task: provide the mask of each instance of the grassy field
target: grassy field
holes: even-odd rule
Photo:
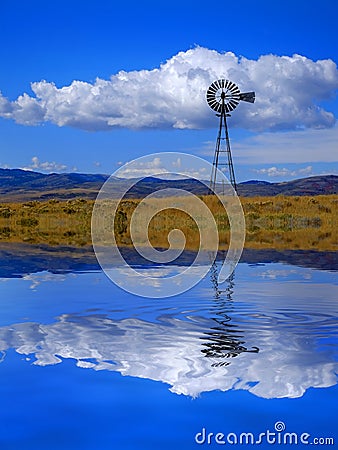
[[[255,248],[337,250],[338,244],[337,219],[338,195],[310,197],[285,197],[281,196],[271,197],[241,198],[246,221],[246,248]],[[91,217],[94,201],[79,199],[65,201],[51,200],[43,202],[33,201],[22,203],[8,203],[0,204],[0,242],[23,242],[36,244],[85,246],[91,244]],[[180,228],[187,238],[186,247],[190,249],[197,249],[199,244],[199,233],[195,222],[184,212],[171,209],[157,214],[151,221],[149,227],[149,235],[152,245],[161,248],[168,248],[167,234],[174,228]],[[130,219],[140,200],[129,199],[121,202],[117,211],[115,223],[115,233],[118,245],[131,245],[129,227]],[[226,212],[212,195],[201,198],[212,212],[216,220],[220,234],[220,247],[226,247],[229,240],[229,224]],[[190,202],[186,196],[181,202]]]

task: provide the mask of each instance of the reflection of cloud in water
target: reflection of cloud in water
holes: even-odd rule
[[[297,278],[302,278],[308,280],[312,278],[311,273],[310,271],[306,272],[304,270],[292,269],[269,269],[265,271],[263,271],[257,275],[259,277],[265,279],[265,278],[274,280],[276,279],[287,278],[293,275],[297,275],[299,277]]]
[[[47,272],[40,272],[42,273],[28,274],[27,274],[23,276],[23,280],[31,282],[30,289],[35,290],[41,283],[45,282],[49,282],[53,281],[58,282],[65,281],[66,279],[66,275],[62,274],[55,274]],[[72,276],[77,276],[74,274],[72,274]]]
[[[236,358],[226,358],[227,365],[214,364],[220,359],[206,355],[205,348],[211,332],[219,322],[194,316],[184,320],[168,316],[159,317],[155,323],[133,318],[113,320],[104,315],[79,316],[75,315],[63,315],[54,324],[22,323],[0,328],[0,352],[14,347],[18,353],[27,355],[34,354],[36,358],[35,364],[42,366],[59,363],[65,358],[75,358],[78,366],[98,370],[113,370],[125,375],[161,381],[171,385],[171,391],[180,394],[195,396],[202,392],[216,390],[245,389],[258,396],[267,398],[284,397],[299,397],[310,387],[327,387],[335,384],[338,367],[330,350],[315,351],[316,339],[311,333],[311,324],[303,325],[296,333],[290,328],[276,324],[272,328],[266,327],[261,333],[253,332],[245,334],[247,352],[239,352]],[[255,346],[260,348],[259,353],[249,351]]]
[[[292,274],[296,274],[297,272],[298,271],[294,269],[292,270],[283,269],[285,270],[268,269],[268,270],[262,272],[258,275],[260,278],[277,279],[281,278],[288,277]]]
[[[121,287],[137,295],[141,295],[145,297],[157,297],[156,293],[161,297],[176,295],[181,292],[177,292],[177,286],[184,291],[198,283],[208,272],[209,266],[202,265],[188,266],[164,265],[144,268],[137,266],[131,268],[127,267],[123,267],[106,268],[106,272],[112,280]],[[165,291],[166,295],[163,294]]]

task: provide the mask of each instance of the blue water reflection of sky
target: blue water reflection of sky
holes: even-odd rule
[[[215,292],[209,276],[193,289],[179,296],[165,299],[148,299],[132,296],[115,286],[102,272],[52,273],[45,271],[14,278],[1,278],[0,353],[1,395],[6,408],[1,411],[2,422],[7,424],[5,439],[9,448],[42,448],[56,430],[59,435],[48,448],[131,448],[194,448],[193,435],[204,426],[212,427],[211,431],[242,431],[270,427],[278,420],[286,421],[289,427],[307,427],[306,431],[332,435],[335,429],[334,418],[330,412],[337,398],[338,351],[337,311],[338,286],[335,273],[282,264],[249,265],[241,264],[237,267],[233,282],[218,286],[221,292]],[[165,445],[160,439],[166,435]]]

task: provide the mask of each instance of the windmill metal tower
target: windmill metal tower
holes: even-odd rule
[[[229,113],[235,109],[241,100],[251,103],[254,103],[255,99],[255,92],[241,93],[237,85],[229,80],[219,79],[211,84],[206,93],[207,102],[211,109],[217,112],[216,116],[220,118],[220,121],[218,134],[214,156],[213,165],[210,181],[210,190],[212,194],[215,191],[217,179],[217,170],[220,166],[224,166],[228,169],[230,182],[237,193],[237,188],[236,183],[232,159],[227,122],[227,117],[231,117]],[[220,153],[225,153],[225,158],[221,159],[220,157]]]

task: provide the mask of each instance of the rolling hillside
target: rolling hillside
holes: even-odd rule
[[[76,173],[46,174],[18,169],[0,169],[0,202],[19,202],[33,200],[47,200],[53,198],[65,200],[79,197],[89,199],[95,199],[99,190],[109,176],[101,174],[80,174]],[[255,180],[245,182],[238,184],[238,191],[240,195],[246,197],[261,196],[292,195],[296,196],[309,195],[325,195],[338,193],[338,176],[332,175],[326,175],[299,179],[286,182],[272,183]],[[204,184],[196,180],[166,180],[149,177],[137,182],[128,197],[142,197],[156,190],[171,187],[185,189],[198,195],[207,194],[207,189]],[[115,178],[117,196],[126,189],[126,180]]]

